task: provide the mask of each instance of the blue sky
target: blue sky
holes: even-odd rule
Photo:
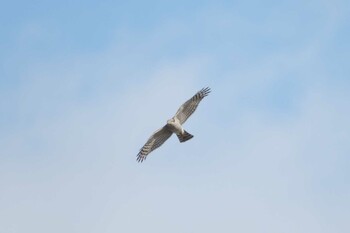
[[[83,232],[248,232],[313,232],[318,233],[349,232],[350,204],[350,143],[350,65],[350,5],[347,1],[133,1],[14,1],[2,3],[0,14],[0,233]],[[181,145],[174,136],[140,165],[136,161],[136,155],[151,133],[162,126],[176,111],[180,105],[197,91],[209,85],[213,91],[184,126],[195,138]]]

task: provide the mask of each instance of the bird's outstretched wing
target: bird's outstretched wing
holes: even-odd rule
[[[143,160],[145,160],[148,154],[162,145],[172,134],[172,132],[165,126],[155,132],[153,134],[148,140],[144,146],[140,149],[140,151],[137,156],[137,161],[139,162],[143,162]]]
[[[183,124],[192,114],[196,109],[202,99],[210,93],[210,88],[208,87],[206,88],[204,88],[197,92],[192,98],[187,101],[180,107],[175,115],[175,116],[180,122],[180,124]]]

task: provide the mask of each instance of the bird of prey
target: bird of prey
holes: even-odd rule
[[[137,161],[142,162],[146,159],[147,155],[159,147],[174,133],[176,134],[178,138],[181,143],[193,138],[193,135],[185,131],[182,126],[185,122],[193,113],[199,105],[200,101],[210,93],[210,88],[208,87],[200,90],[191,98],[182,105],[178,110],[174,117],[168,120],[165,126],[164,126],[152,134],[143,147],[142,147],[137,155]]]

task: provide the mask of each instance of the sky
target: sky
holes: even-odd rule
[[[73,232],[80,233],[145,232],[192,233],[196,232],[293,233],[350,233],[350,119],[350,2],[344,0],[298,1],[113,1],[3,1],[0,12],[0,233],[49,233]],[[213,90],[183,127],[195,137],[181,145],[174,135],[142,163],[136,163],[136,155],[150,135],[174,115],[180,105],[202,88],[208,86]]]

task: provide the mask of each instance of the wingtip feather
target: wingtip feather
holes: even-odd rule
[[[209,94],[211,91],[210,87],[205,87],[207,88],[202,88],[200,91],[200,92],[202,95],[204,97],[208,95],[209,95]]]

